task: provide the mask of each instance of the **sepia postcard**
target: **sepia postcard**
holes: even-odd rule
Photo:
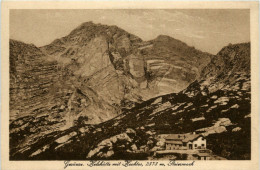
[[[8,170],[101,169],[231,169],[238,170],[259,170],[259,31],[258,2],[206,2],[149,1],[60,2],[2,2],[1,57],[1,105],[1,169]]]

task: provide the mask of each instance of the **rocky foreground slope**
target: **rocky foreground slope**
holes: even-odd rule
[[[201,74],[197,80],[193,82],[186,88],[178,93],[173,93],[153,98],[138,104],[134,108],[126,109],[123,113],[112,119],[96,125],[92,125],[83,117],[79,117],[72,127],[65,129],[58,129],[51,128],[61,122],[57,119],[56,122],[50,122],[47,118],[51,115],[24,117],[10,122],[10,159],[15,160],[22,160],[33,159],[44,160],[63,159],[67,160],[76,159],[80,160],[91,159],[153,159],[150,154],[151,152],[162,149],[164,146],[163,134],[174,133],[187,133],[194,132],[201,133],[207,138],[208,148],[218,155],[230,159],[250,159],[251,141],[250,126],[251,128],[251,99],[250,76],[250,43],[245,43],[226,46],[212,59],[208,66],[203,69]],[[51,129],[42,133],[33,129],[42,128],[49,128]]]

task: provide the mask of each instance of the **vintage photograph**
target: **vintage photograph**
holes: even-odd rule
[[[251,60],[250,9],[11,9],[9,13],[9,161],[28,160],[207,160],[251,160]]]

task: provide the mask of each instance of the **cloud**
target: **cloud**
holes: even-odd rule
[[[205,36],[193,34],[191,33],[186,33],[188,34],[184,34],[184,36],[192,38],[202,39],[207,38]]]

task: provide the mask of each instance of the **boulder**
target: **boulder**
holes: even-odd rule
[[[72,132],[69,134],[61,137],[54,141],[58,143],[63,143],[67,141],[74,136],[78,134],[76,132]]]
[[[215,95],[210,98],[212,99],[217,99],[218,96]]]
[[[193,122],[203,120],[205,120],[205,117],[197,117],[199,118],[195,118],[191,119]]]
[[[131,128],[127,128],[126,131],[127,134],[136,134],[135,130],[134,130]]]
[[[233,128],[232,131],[232,132],[236,132],[241,130],[241,128],[239,127],[235,127],[237,128]]]
[[[110,150],[106,153],[105,157],[109,157],[113,155],[114,155],[114,151]]]
[[[155,134],[155,132],[147,131],[146,134],[151,135]]]
[[[225,127],[223,126],[219,126],[221,127],[218,127],[214,129],[216,133],[221,133],[227,131]]]
[[[132,150],[135,151],[137,150],[137,147],[134,143],[131,147]]]
[[[86,133],[89,132],[89,128],[82,127],[83,128],[81,128],[78,130],[82,133]]]
[[[232,125],[232,124],[229,118],[220,118],[219,121],[221,121],[220,125],[223,126],[227,126]]]
[[[233,108],[237,108],[235,109],[239,108],[239,105],[237,104],[234,105],[230,107]]]
[[[111,148],[112,144],[112,143],[110,139],[105,139],[107,140],[104,140],[100,143],[98,144],[101,146],[110,146]]]
[[[161,103],[162,101],[162,97],[157,98],[152,104],[151,102],[151,105]]]

